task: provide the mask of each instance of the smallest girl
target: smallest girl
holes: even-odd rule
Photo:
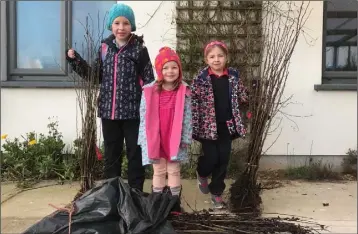
[[[191,143],[192,137],[190,87],[183,81],[181,61],[179,57],[174,50],[167,47],[162,47],[155,59],[155,68],[157,75],[157,79],[151,83],[143,86],[140,109],[140,123],[138,143],[142,149],[142,165],[153,164],[153,177],[152,192],[161,193],[166,186],[166,174],[168,178],[167,184],[173,196],[179,196],[180,201],[181,188],[180,163],[187,159],[188,152],[188,147]]]
[[[231,153],[232,140],[238,137],[243,137],[246,132],[240,112],[242,105],[247,103],[248,99],[247,91],[242,82],[238,70],[227,66],[228,56],[228,48],[223,42],[217,41],[213,41],[206,45],[204,52],[205,61],[208,66],[203,69],[193,81],[192,88],[192,104],[193,126],[193,138],[201,143],[203,152],[203,156],[199,157],[197,167],[197,178],[200,191],[205,194],[211,193],[212,197],[212,202],[215,208],[223,208],[224,204],[222,199],[222,195],[226,186],[224,180],[226,175]],[[210,185],[208,182],[209,175],[211,179]]]

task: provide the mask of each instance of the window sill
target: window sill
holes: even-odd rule
[[[355,84],[317,84],[315,85],[314,86],[314,90],[319,91],[357,91],[357,85]]]
[[[69,81],[22,81],[1,81],[1,88],[75,88],[79,86],[73,82]]]

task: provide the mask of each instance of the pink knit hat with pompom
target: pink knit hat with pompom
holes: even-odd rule
[[[156,79],[159,81],[163,80],[163,76],[162,71],[164,64],[170,61],[174,61],[178,64],[179,68],[179,80],[183,79],[182,78],[182,67],[179,56],[178,55],[175,51],[168,47],[163,47],[159,50],[159,54],[156,56],[155,61],[155,67],[158,78]]]

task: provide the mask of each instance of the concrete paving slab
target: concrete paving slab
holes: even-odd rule
[[[290,184],[280,188],[265,191],[262,196],[264,212],[263,216],[276,216],[279,214],[282,218],[286,214],[298,216],[302,216],[304,220],[317,222],[323,225],[328,225],[327,230],[333,233],[357,233],[357,182],[327,183],[310,183],[306,182],[292,181]]]
[[[15,184],[13,183],[1,183],[1,202],[3,202],[3,201],[8,199],[10,197],[19,192],[19,189],[17,189]]]
[[[294,181],[289,183],[285,183],[284,187],[270,190],[265,190],[262,195],[264,216],[275,216],[279,215],[284,218],[285,215],[302,217],[311,222],[317,222],[324,225],[329,225],[328,230],[334,233],[357,233],[357,182],[333,183],[313,183]],[[75,183],[60,185],[55,185],[27,191],[21,193],[7,201],[1,205],[1,233],[20,233],[49,214],[55,211],[54,208],[48,205],[50,203],[59,207],[63,207],[71,201],[79,189],[79,183]],[[182,180],[183,188],[182,201],[184,209],[189,212],[192,210],[199,210],[211,208],[210,199],[210,195],[203,195],[198,191],[196,181],[194,180]],[[12,188],[10,185],[2,186],[2,194],[8,194]],[[147,180],[145,184],[144,190],[149,192],[151,185],[151,181]],[[328,206],[324,206],[323,203],[328,203]],[[228,182],[227,189],[231,186]]]

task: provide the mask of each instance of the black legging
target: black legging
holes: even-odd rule
[[[198,173],[200,177],[207,177],[211,175],[211,182],[209,186],[210,193],[214,195],[221,195],[224,191],[226,186],[224,181],[226,177],[228,164],[229,164],[232,142],[229,132],[225,123],[219,124],[218,125],[218,140],[201,140],[202,147],[204,155],[199,157],[197,169]]]
[[[132,188],[136,188],[143,192],[143,186],[145,178],[145,169],[142,165],[141,147],[137,144],[139,129],[139,120],[114,120],[102,119],[102,126],[104,141],[105,152],[104,153],[104,176],[106,179],[121,176],[122,168],[121,169],[122,159],[123,143],[125,139],[126,145],[126,153],[128,161],[128,183]]]

